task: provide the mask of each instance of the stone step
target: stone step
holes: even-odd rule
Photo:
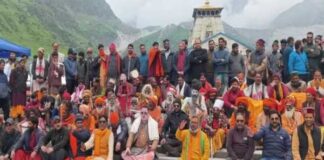
[[[222,149],[215,154],[213,159],[211,160],[224,160],[229,157],[227,156],[228,154],[226,149]],[[177,160],[180,158],[178,157],[169,157],[164,154],[162,154],[158,153],[159,160]],[[262,154],[262,150],[256,150],[254,153],[253,159],[260,159]]]

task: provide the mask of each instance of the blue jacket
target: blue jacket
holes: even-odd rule
[[[289,61],[290,54],[294,51],[293,46],[289,46],[289,44],[285,50],[284,49],[283,58],[284,72],[285,75],[288,75],[289,73],[288,65]]]
[[[224,48],[224,49],[216,51],[214,54],[214,69],[215,73],[228,73],[229,60],[230,54],[228,50],[229,49]]]
[[[146,77],[148,76],[148,57],[147,53],[142,54],[141,52],[141,55],[139,57],[140,64],[140,68],[139,72],[141,76]]]
[[[77,74],[77,62],[74,60],[72,60],[68,58],[66,59],[65,59],[64,63],[66,75],[66,79],[74,79],[74,78]]]
[[[306,55],[305,52],[300,53],[300,54],[295,51],[294,51],[290,54],[289,59],[288,65],[289,71],[289,73],[297,72],[299,74],[308,74],[308,60]]]
[[[30,129],[26,130],[23,134],[19,139],[15,145],[14,144],[13,150],[22,149],[25,151],[30,152],[34,151],[38,152],[40,148],[41,147],[39,142],[40,142],[44,135],[44,134],[41,130],[37,128],[36,130],[35,128],[36,143],[38,144],[34,147],[36,148],[30,148],[29,143],[29,139],[30,141],[31,135],[32,133]]]
[[[257,141],[263,139],[263,147],[262,158],[268,158],[282,160],[292,160],[291,144],[291,140],[289,135],[288,134],[284,129],[280,127],[278,131],[273,131],[269,125],[262,127],[259,132],[254,135],[253,139]]]

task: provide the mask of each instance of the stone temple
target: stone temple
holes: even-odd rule
[[[247,49],[253,49],[254,47],[253,42],[250,42],[236,31],[235,29],[227,24],[221,20],[221,15],[223,8],[221,7],[212,6],[208,0],[206,0],[204,4],[200,7],[194,8],[193,15],[194,20],[193,25],[189,39],[189,43],[193,44],[195,39],[200,38],[202,42],[202,48],[208,48],[208,40],[214,40],[218,44],[218,38],[223,37],[227,42],[227,47],[230,51],[233,43],[238,43],[240,52],[244,54]]]

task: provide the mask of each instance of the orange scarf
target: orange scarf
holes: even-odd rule
[[[279,95],[281,97],[277,97],[276,91],[274,89],[273,95],[274,99],[283,99],[284,98],[283,94],[283,90],[282,85],[283,84],[278,85]]]
[[[97,129],[94,131],[94,145],[93,156],[107,156],[109,151],[109,144],[108,142],[111,131],[106,128],[106,129],[103,130]]]
[[[157,76],[159,77],[164,75],[164,71],[161,57],[160,52],[158,49],[152,48],[151,48],[149,52],[149,70],[151,75],[153,76]],[[154,65],[156,66],[153,66]],[[153,69],[155,70],[152,70]]]

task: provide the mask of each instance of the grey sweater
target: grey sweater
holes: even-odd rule
[[[233,77],[237,75],[237,74],[241,72],[245,73],[245,66],[244,59],[243,55],[239,54],[236,55],[233,53],[232,52],[229,58],[229,75]]]

